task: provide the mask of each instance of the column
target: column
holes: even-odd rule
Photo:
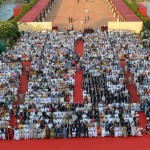
[[[45,17],[47,17],[47,11],[45,9]]]
[[[116,17],[116,13],[114,11],[114,17]]]
[[[118,23],[119,21],[119,16],[118,14],[117,21]]]
[[[46,21],[44,19],[44,14],[42,12],[42,22]]]
[[[49,14],[50,10],[50,6],[48,6],[48,9],[47,11]]]

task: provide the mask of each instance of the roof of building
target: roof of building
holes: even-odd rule
[[[35,21],[35,20],[43,10],[49,2],[49,0],[39,0],[39,2],[34,5],[32,9],[27,12],[19,21],[20,22],[31,22]]]
[[[141,21],[134,13],[133,11],[129,9],[127,5],[121,0],[112,0],[113,3],[122,16],[124,17],[126,21]]]
[[[141,21],[136,15],[127,15],[123,17],[126,19],[124,20],[132,22]]]

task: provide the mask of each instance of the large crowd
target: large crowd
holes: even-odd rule
[[[143,130],[139,124],[139,116],[138,111],[142,111],[146,113],[148,123],[146,126],[146,133],[149,133],[150,121],[149,123],[150,111],[150,66],[148,50],[141,44],[138,36],[130,31],[119,30],[117,31],[97,31],[83,35],[82,32],[68,31],[44,31],[38,32],[30,31],[26,31],[17,45],[7,52],[1,54],[0,59],[0,134],[0,139],[13,139],[17,140],[35,138],[33,139],[54,138],[89,137],[101,137],[112,136],[117,137],[138,136],[142,136]],[[28,81],[28,88],[24,98],[19,97],[21,103],[15,103],[18,99],[17,95],[21,96],[19,90],[19,80],[22,73],[22,61],[31,61],[31,66],[26,70]],[[74,77],[76,72],[81,70],[83,71],[83,80],[82,84],[83,92],[83,102],[78,104],[74,103],[74,88],[75,82]],[[133,82],[136,86],[138,94],[142,103],[130,103],[130,93],[126,86],[125,71],[130,71],[133,77]],[[74,45],[80,37],[84,42],[84,53],[81,57],[79,53],[74,53]],[[125,68],[120,65],[120,55],[124,55],[126,62]],[[10,125],[11,115],[15,115],[15,126]]]

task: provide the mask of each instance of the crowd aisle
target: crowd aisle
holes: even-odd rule
[[[78,40],[76,44],[75,45],[75,54],[79,55],[78,56],[76,62],[77,62],[76,65],[76,73],[74,78],[75,80],[74,95],[74,103],[81,103],[83,102],[82,89],[82,76],[83,72],[81,66],[81,58],[83,54],[84,47],[83,47],[84,45],[82,40]]]

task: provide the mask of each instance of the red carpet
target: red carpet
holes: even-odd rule
[[[126,74],[125,72],[126,84],[127,88],[130,93],[130,103],[137,102],[135,103],[140,103],[140,100],[138,94],[137,96],[137,91],[135,85],[134,84],[130,85],[129,86],[128,77],[132,75],[130,74],[132,73],[128,72]],[[138,112],[139,116],[139,118],[140,126],[144,128],[145,129],[147,122],[146,115],[142,112]],[[121,61],[121,66],[124,67],[125,65],[125,61]]]
[[[19,91],[23,93],[25,95],[26,90],[27,92],[28,86],[28,82],[26,74],[26,67],[27,65],[30,69],[30,62],[24,62],[22,63],[23,67],[23,72],[21,77],[20,78],[20,86]]]
[[[139,115],[140,125],[142,127],[145,129],[147,122],[146,116],[145,113],[141,112],[138,112]]]
[[[81,103],[83,101],[82,92],[82,71],[78,71],[80,72],[76,72],[76,74],[74,78],[75,80],[74,95],[74,103]],[[84,47],[83,41],[80,40],[80,42],[79,40],[75,46],[75,53],[77,53],[78,54],[79,52],[81,57],[83,54],[83,45]]]
[[[150,138],[150,136],[146,136],[142,137],[138,137],[120,138],[109,137],[103,138],[86,138],[62,139],[53,139],[47,140],[49,139],[39,140],[29,140],[13,141],[15,140],[7,141],[5,140],[0,142],[0,149],[3,150],[149,150],[150,148],[149,149],[150,142],[149,144]]]
[[[132,73],[128,72],[126,74],[125,72],[126,84],[127,88],[130,93],[130,103],[137,102],[135,103],[140,103],[140,100],[138,95],[137,94],[136,86],[134,84],[130,85],[129,86],[128,77],[132,75],[130,74]],[[125,61],[121,61],[122,68],[123,67],[125,66]],[[133,77],[132,80],[133,82]]]
[[[26,66],[29,66],[30,69],[30,62],[24,62],[22,63],[23,69],[23,70],[22,74],[20,78],[19,85],[20,83],[20,86],[18,90],[18,93],[22,92],[25,96],[25,94],[28,88],[28,82],[26,74]],[[15,117],[13,113],[11,116],[10,122],[10,126],[17,126],[15,122]],[[21,103],[20,102],[19,97],[19,93],[18,95],[18,99],[17,104]]]
[[[15,121],[15,117],[13,113],[10,118],[11,118],[10,121],[9,125],[10,123],[10,126],[17,126]]]
[[[82,56],[84,52],[84,44],[82,40],[79,40],[75,45],[75,53],[80,53],[80,56]]]
[[[132,104],[133,102],[140,103],[140,99],[139,99],[139,96],[137,94],[136,86],[133,83],[132,85],[129,85],[128,78],[129,76],[131,76],[131,73],[128,72],[125,74],[125,78],[126,78],[126,84],[129,91],[130,92],[130,101]],[[132,79],[133,79],[133,78]],[[133,81],[133,80],[132,81]]]
[[[74,103],[78,103],[82,102],[83,99],[82,94],[82,71],[78,71],[80,72],[76,72],[76,74],[74,78],[75,80],[74,94]]]

